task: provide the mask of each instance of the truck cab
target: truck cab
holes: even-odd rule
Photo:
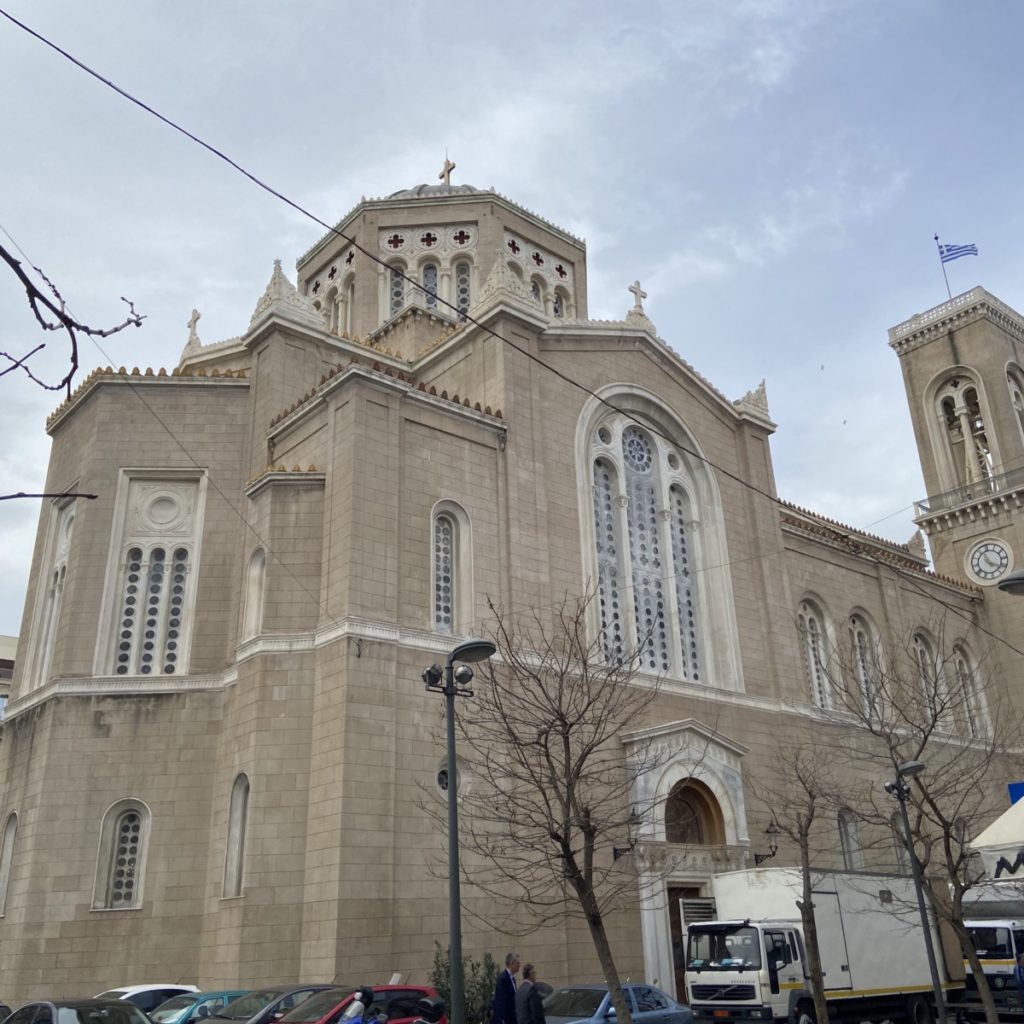
[[[791,1015],[798,993],[805,991],[803,944],[799,925],[792,921],[743,921],[707,922],[689,925],[686,976],[688,1001],[696,1022],[786,1019]]]
[[[1001,1018],[1020,1020],[1024,1015],[1024,995],[1015,984],[1014,969],[1017,957],[1024,952],[1024,919],[1003,918],[999,919],[971,919],[964,922],[969,932],[976,952],[979,958]],[[964,998],[968,1008],[968,1016],[977,1016],[971,1009],[972,1004],[980,1003],[977,986],[970,963],[964,959],[966,982]]]

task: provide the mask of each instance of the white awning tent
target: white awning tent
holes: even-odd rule
[[[971,847],[981,856],[988,878],[1014,880],[1024,882],[1024,798],[1012,805],[999,817],[971,842]]]

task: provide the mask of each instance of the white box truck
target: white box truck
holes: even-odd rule
[[[686,975],[687,996],[697,1024],[724,1024],[731,1021],[787,1021],[791,1024],[813,1024],[815,1019],[803,930],[797,902],[802,893],[801,872],[795,868],[768,868],[715,875],[713,886],[719,920],[689,924]],[[903,876],[815,871],[813,897],[820,954],[831,1021],[908,1020],[913,1024],[929,1024],[934,1014],[933,988],[912,879]],[[946,983],[939,937],[932,928],[940,978],[957,998],[962,985]]]

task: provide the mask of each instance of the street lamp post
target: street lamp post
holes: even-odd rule
[[[921,773],[925,768],[924,762],[910,761],[897,766],[897,776],[895,780],[885,783],[885,790],[891,795],[895,796],[899,803],[905,839],[912,871],[919,913],[923,927],[926,951],[935,1002],[937,1021],[945,1021],[944,998],[935,953],[930,922],[926,906],[921,866],[916,854],[907,806],[907,800],[910,794],[910,786],[906,780]]]
[[[447,783],[448,837],[450,1004],[448,1018],[450,1024],[465,1024],[465,1002],[461,931],[461,907],[459,861],[457,795],[458,781],[455,727],[455,695],[472,696],[474,692],[467,687],[474,677],[469,664],[489,659],[496,651],[495,645],[489,641],[480,639],[469,639],[457,645],[448,655],[444,669],[435,663],[423,671],[422,676],[428,690],[441,693],[445,696],[447,736]],[[453,668],[456,662],[461,663],[458,669]]]

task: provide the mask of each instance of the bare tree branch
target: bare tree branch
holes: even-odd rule
[[[47,383],[33,374],[26,364],[27,360],[46,346],[42,343],[24,356],[18,358],[0,351],[0,358],[6,359],[11,364],[0,372],[0,377],[17,369],[22,369],[32,381],[44,389],[54,391],[64,390],[70,399],[71,384],[79,365],[78,336],[107,337],[123,330],[129,325],[140,326],[145,316],[136,312],[133,303],[122,296],[122,300],[129,306],[129,314],[122,323],[103,329],[92,327],[77,320],[67,311],[64,299],[56,287],[39,267],[33,266],[50,291],[53,301],[38,288],[25,272],[21,263],[0,244],[0,256],[10,267],[24,288],[29,306],[39,326],[45,331],[63,331],[67,336],[70,348],[69,371],[56,383]]]

